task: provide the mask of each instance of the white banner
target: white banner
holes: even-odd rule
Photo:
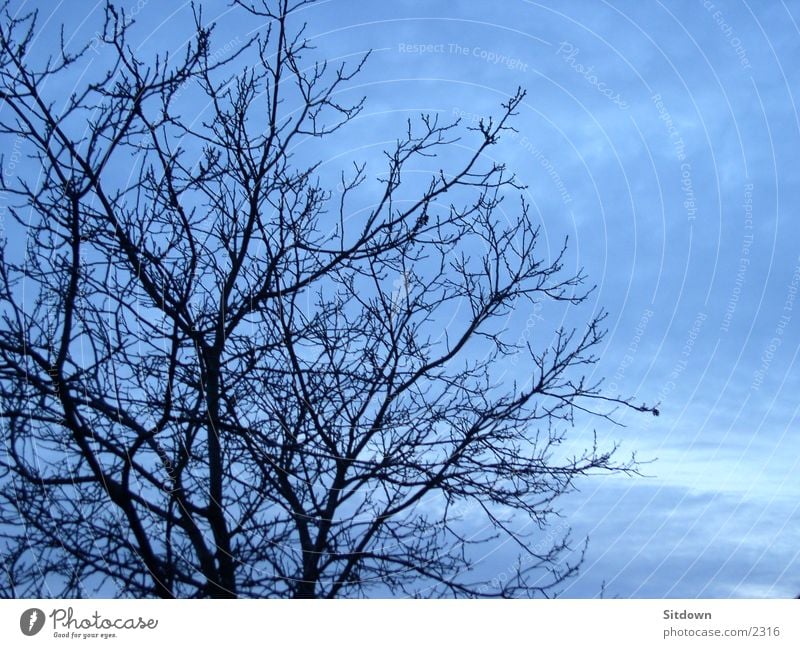
[[[800,646],[800,600],[567,600],[461,601],[379,600],[289,601],[267,600],[218,601],[96,600],[0,600],[0,639],[3,646],[98,645],[121,646],[189,646],[225,643],[229,646],[318,646],[343,645],[349,648],[399,646],[507,647],[512,646],[608,646],[646,648],[656,645],[695,646]]]

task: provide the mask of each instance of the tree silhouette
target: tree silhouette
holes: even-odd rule
[[[3,427],[0,526],[9,596],[105,594],[174,597],[282,596],[321,597],[383,593],[438,595],[547,595],[577,570],[580,559],[568,563],[569,534],[542,545],[519,528],[546,529],[554,512],[553,502],[582,474],[636,469],[593,443],[578,457],[558,452],[576,410],[607,418],[631,400],[605,395],[585,377],[603,334],[601,312],[579,330],[558,329],[541,349],[504,331],[511,310],[540,300],[581,304],[588,294],[582,273],[563,272],[563,252],[549,261],[537,256],[538,231],[523,200],[513,220],[495,214],[504,194],[522,189],[511,174],[485,155],[507,129],[525,93],[518,91],[468,134],[473,152],[456,168],[435,173],[422,186],[409,178],[408,165],[450,149],[460,126],[422,115],[386,154],[385,168],[372,186],[363,163],[342,176],[338,191],[323,188],[317,162],[302,163],[291,151],[298,142],[335,133],[360,113],[364,101],[345,105],[336,96],[362,67],[314,62],[302,27],[292,28],[292,12],[308,2],[236,3],[270,27],[226,56],[212,55],[212,28],[195,12],[196,36],[182,55],[140,60],[129,43],[129,18],[109,4],[98,41],[72,53],[63,45],[46,60],[31,53],[37,15],[6,16],[0,28],[0,130],[26,147],[18,177],[2,179],[12,228],[23,237],[3,240],[0,268],[0,387]],[[475,546],[499,537],[513,538],[520,556],[516,572],[501,582],[485,583],[474,570]],[[501,378],[505,360],[516,354],[525,384]],[[370,209],[350,213],[360,191],[379,187]],[[209,107],[204,122],[180,114],[198,97]],[[89,46],[101,46],[108,70],[85,65]],[[58,92],[77,70],[85,74],[69,97]],[[469,525],[479,512],[492,532],[473,534]]]

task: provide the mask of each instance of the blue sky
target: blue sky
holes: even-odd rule
[[[367,160],[376,172],[381,151],[403,131],[405,120],[426,111],[463,124],[499,111],[499,104],[521,85],[528,93],[514,124],[519,131],[492,152],[520,177],[545,234],[544,255],[557,252],[566,234],[570,237],[569,265],[584,268],[597,289],[587,304],[573,310],[518,312],[509,317],[508,328],[544,339],[559,323],[581,321],[601,306],[608,308],[608,333],[595,377],[606,376],[609,391],[660,404],[660,418],[621,412],[622,428],[581,420],[571,436],[580,448],[594,428],[605,443],[617,441],[646,461],[643,478],[589,478],[561,506],[577,537],[591,536],[585,569],[565,590],[564,596],[595,597],[606,582],[606,594],[624,597],[774,597],[800,594],[800,442],[798,438],[800,319],[800,247],[798,239],[800,104],[800,2],[688,1],[481,2],[405,1],[382,3],[327,0],[301,11],[318,57],[353,62],[369,48],[374,54],[342,99],[367,96],[365,112],[322,151],[309,151],[323,160],[322,174],[335,175],[352,160]],[[136,12],[138,45],[144,51],[180,48],[187,35],[188,4],[124,0],[120,5]],[[68,35],[84,41],[99,26],[99,3],[18,3],[21,7],[39,6],[50,27],[66,20]],[[245,42],[257,23],[244,24],[223,2],[203,2],[206,19],[220,22],[214,49]],[[487,572],[503,573],[516,555],[501,545],[484,558]],[[524,375],[524,367],[510,366],[509,379]],[[454,146],[452,163],[466,149]]]

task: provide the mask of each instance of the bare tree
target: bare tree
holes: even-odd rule
[[[518,91],[468,135],[474,150],[457,168],[433,174],[422,186],[407,175],[408,165],[451,149],[459,126],[424,115],[386,152],[385,169],[371,185],[364,163],[342,175],[338,192],[322,188],[318,163],[301,163],[292,152],[298,141],[330,135],[358,115],[364,101],[345,106],[336,96],[365,62],[336,67],[313,61],[301,27],[291,29],[292,15],[306,0],[234,4],[268,22],[269,30],[224,57],[212,55],[212,29],[195,13],[196,36],[183,55],[142,61],[129,44],[129,19],[109,4],[101,37],[108,70],[85,69],[80,88],[64,99],[56,93],[84,62],[88,49],[71,52],[63,45],[37,67],[30,62],[37,15],[6,16],[0,26],[0,128],[5,137],[20,138],[28,156],[18,177],[2,181],[10,219],[0,261],[0,367],[4,452],[0,459],[5,593],[18,596],[104,594],[174,597],[282,596],[321,597],[383,593],[438,595],[547,595],[576,571],[580,560],[568,561],[568,533],[543,545],[535,539],[555,515],[554,500],[588,472],[636,470],[592,443],[577,457],[558,450],[577,410],[609,419],[617,406],[653,410],[607,394],[586,378],[603,335],[601,312],[579,330],[559,330],[539,348],[504,330],[511,309],[542,300],[580,305],[588,294],[583,275],[563,271],[563,254],[545,261],[536,252],[539,233],[523,200],[511,221],[495,213],[504,195],[522,189],[511,174],[485,155],[507,129],[525,93]],[[514,574],[495,583],[484,583],[473,570],[477,544],[511,537],[521,556]],[[201,122],[181,116],[192,96],[210,104],[210,116]],[[349,215],[360,191],[380,189],[369,211]],[[503,366],[516,353],[525,381],[503,379]],[[478,513],[492,531],[477,534],[469,523]]]

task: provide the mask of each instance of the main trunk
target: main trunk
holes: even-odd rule
[[[214,598],[236,598],[234,559],[231,553],[230,537],[223,508],[223,463],[220,439],[219,412],[220,395],[219,390],[219,351],[213,350],[205,357],[206,381],[206,400],[208,416],[208,441],[209,485],[208,520],[212,529],[216,550],[216,559],[219,578],[209,582],[209,595]]]

